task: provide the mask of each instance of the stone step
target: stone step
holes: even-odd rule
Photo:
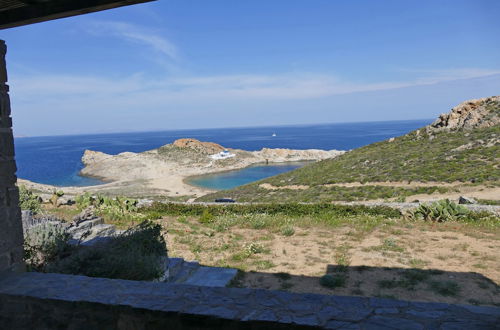
[[[188,262],[184,261],[182,265],[176,274],[172,275],[170,272],[170,277],[169,282],[174,283],[183,283],[200,267],[198,262]]]
[[[168,266],[170,279],[176,276],[181,269],[183,264],[184,264],[184,259],[182,258],[169,258],[169,262]]]
[[[201,286],[216,287],[224,287],[228,285],[234,278],[237,274],[237,269],[217,267],[209,267],[201,266],[186,279],[183,283],[185,284]]]

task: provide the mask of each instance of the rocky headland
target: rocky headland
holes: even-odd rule
[[[125,152],[115,155],[111,155],[96,151],[86,150],[83,155],[82,161],[85,166],[80,174],[84,176],[98,178],[107,183],[101,185],[85,187],[65,187],[59,188],[69,195],[87,192],[100,192],[110,194],[142,197],[157,196],[200,196],[212,191],[193,186],[184,181],[188,177],[245,168],[252,165],[262,163],[278,163],[300,161],[313,161],[336,157],[345,151],[310,149],[306,150],[274,149],[264,148],[259,151],[249,151],[227,148],[215,143],[186,138],[177,140],[159,148],[139,153]],[[19,184],[24,184],[29,188],[48,193],[54,190],[52,186],[33,183],[21,179]],[[236,156],[223,159],[212,159],[210,156],[225,150]]]
[[[444,198],[457,199],[461,196],[469,196],[491,203],[498,203],[500,192],[500,95],[469,100],[456,105],[448,112],[442,114],[431,124],[401,136],[368,145],[352,150],[338,157],[313,164],[278,176],[267,178],[259,182],[200,197],[197,201],[208,201],[216,198],[227,197],[243,202],[287,201],[296,202],[338,201],[434,200]]]

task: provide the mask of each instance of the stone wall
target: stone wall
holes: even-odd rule
[[[0,39],[0,272],[8,270],[23,270],[23,264],[22,258],[23,254],[23,238],[20,209],[18,205],[19,195],[17,187],[15,186],[16,178],[16,165],[14,157],[14,146],[10,102],[9,93],[9,87],[7,84],[7,74],[5,58],[6,52],[6,45],[4,41]]]
[[[500,322],[500,308],[493,307],[414,302],[364,297],[331,296],[314,294],[301,294],[270,290],[196,286],[190,285],[119,280],[57,274],[11,273],[0,279],[0,327],[7,329],[208,329],[315,329],[319,328],[334,329],[465,329],[469,330],[484,329],[497,329]]]

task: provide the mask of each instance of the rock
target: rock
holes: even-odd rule
[[[321,150],[317,149],[297,150],[278,148],[264,148],[259,151],[251,152],[256,156],[260,157],[264,160],[272,160],[272,162],[280,162],[300,160],[319,160],[336,157],[337,156],[344,153],[344,151],[334,150]]]
[[[114,225],[108,224],[97,224],[91,228],[90,233],[85,239],[85,241],[87,241],[93,239],[97,237],[106,237],[115,235],[116,231],[116,229]]]
[[[396,139],[393,137],[389,139],[388,142],[392,142]]]
[[[21,213],[22,225],[24,230],[31,226],[33,222],[33,214],[31,210],[22,210]]]
[[[91,229],[91,228],[100,224],[104,224],[104,222],[102,218],[98,217],[97,218],[90,220],[86,220],[82,222],[81,222],[76,226],[72,226],[68,229],[68,233],[70,233],[73,237],[78,236],[78,238],[86,231]]]
[[[85,150],[82,159],[83,164],[87,165],[102,161],[114,156],[106,154],[102,152],[89,150]]]
[[[468,129],[490,127],[500,124],[500,116],[499,112],[494,110],[500,108],[500,96],[494,96],[485,98],[477,99],[466,101],[451,109],[450,113],[441,114],[438,119],[426,128],[429,133],[444,130],[453,130]]]
[[[56,206],[59,207],[63,205],[73,205],[75,202],[73,200],[64,198],[58,198],[56,202]]]
[[[89,206],[77,215],[73,217],[72,221],[74,226],[78,226],[79,224],[80,223],[87,220],[91,220],[96,218],[98,217],[94,215],[95,210],[94,206]]]
[[[209,142],[202,142],[196,139],[190,138],[182,138],[184,139],[179,139],[173,142],[172,145],[179,148],[189,148],[199,152],[210,154],[216,154],[226,149],[217,143]]]
[[[461,196],[460,195],[458,203],[461,204],[478,204],[478,202],[474,199],[469,197]]]
[[[54,194],[50,197],[49,202],[54,206],[58,206],[57,203],[57,202],[59,198],[60,197],[56,195],[58,194]]]
[[[144,207],[151,207],[154,202],[153,200],[149,199],[139,199],[136,206],[139,208]]]

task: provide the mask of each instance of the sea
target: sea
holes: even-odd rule
[[[85,186],[103,183],[96,179],[80,176],[79,172],[83,167],[81,160],[84,151],[88,149],[115,155],[122,152],[140,152],[157,148],[181,138],[195,138],[202,141],[216,142],[226,147],[252,151],[268,148],[343,150],[349,150],[379,141],[402,135],[431,123],[431,119],[423,120],[390,121],[281,126],[204,129],[176,130],[100,134],[30,137],[15,138],[15,146],[18,169],[17,173],[18,177],[36,182],[58,186]],[[288,171],[304,165],[303,162],[277,165],[260,165],[241,170],[203,177],[193,178],[193,184],[215,189],[226,189]]]

